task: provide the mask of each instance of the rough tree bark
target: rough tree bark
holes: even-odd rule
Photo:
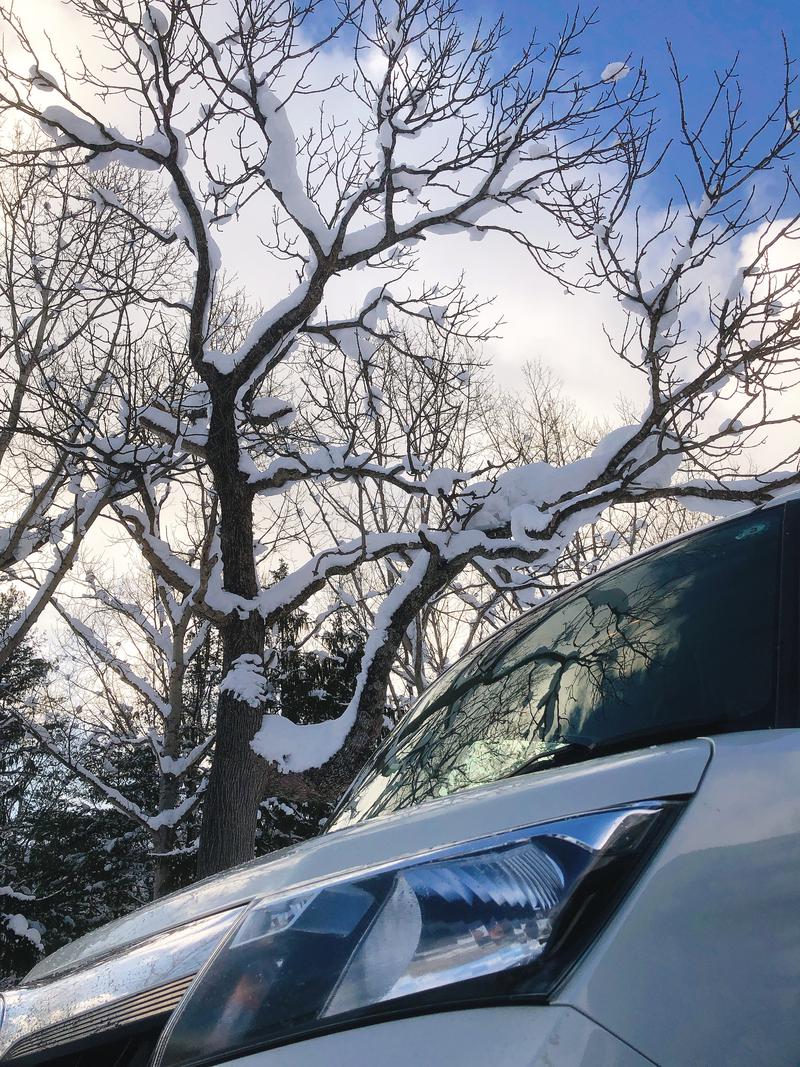
[[[204,803],[197,867],[198,876],[202,877],[250,858],[254,851],[257,814],[266,783],[265,764],[252,749],[250,743],[263,718],[263,711],[237,698],[228,690],[221,690],[218,701],[215,754]],[[253,552],[253,493],[239,467],[239,451],[232,390],[226,389],[223,395],[215,397],[207,446],[208,461],[214,476],[220,511],[220,541],[226,590],[251,601],[260,588]],[[240,656],[248,654],[263,657],[265,629],[261,615],[251,610],[244,619],[235,612],[222,627],[223,674],[227,673]]]

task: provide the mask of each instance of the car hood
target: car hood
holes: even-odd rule
[[[199,957],[208,952],[252,898],[286,892],[318,878],[356,872],[366,866],[407,858],[432,850],[513,829],[642,800],[692,794],[697,789],[713,749],[707,739],[695,739],[597,759],[582,764],[538,772],[470,790],[411,809],[332,832],[213,877],[161,899],[92,932],[51,954],[34,967],[18,988],[4,995],[7,1016],[0,1030],[0,1056],[24,1033],[71,1017],[137,991],[160,988],[197,970]]]

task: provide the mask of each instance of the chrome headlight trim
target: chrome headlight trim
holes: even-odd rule
[[[325,1032],[409,1013],[522,998],[543,1000],[576,960],[594,932],[607,919],[633,873],[673,821],[682,803],[647,801],[514,830],[309,883],[256,900],[211,957],[167,1027],[154,1060],[154,1067],[199,1067]]]
[[[4,992],[5,1006],[5,1023],[0,1029],[0,1057],[21,1054],[17,1048],[44,1043],[41,1048],[57,1048],[69,1040],[72,1024],[77,1018],[85,1019],[91,1031],[91,1019],[97,1018],[100,1032],[108,1028],[99,1023],[109,1013],[113,1016],[118,1007],[123,1012],[131,999],[143,998],[142,1003],[181,980],[190,979],[199,971],[221,940],[247,909],[241,906],[212,914],[171,929],[53,978]]]

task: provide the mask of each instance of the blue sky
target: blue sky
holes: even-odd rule
[[[800,8],[795,0],[669,0],[659,3],[652,0],[598,0],[596,24],[584,40],[587,62],[602,66],[610,59],[631,54],[635,61],[642,58],[657,88],[669,88],[665,41],[671,39],[685,71],[699,90],[710,86],[714,68],[726,65],[739,51],[742,80],[755,104],[766,101],[780,84],[782,56],[780,33],[783,29],[796,53],[800,50]],[[529,0],[484,1],[464,0],[464,12],[488,16],[504,13],[513,30],[529,32],[538,26],[543,36],[548,38],[575,6],[558,0],[536,3]],[[593,9],[591,3],[581,8],[587,13]]]
[[[665,140],[674,133],[675,91],[670,75],[665,41],[671,41],[684,73],[688,76],[687,93],[699,109],[714,89],[714,71],[729,65],[739,52],[738,70],[749,116],[760,117],[776,102],[782,90],[783,60],[782,31],[787,35],[791,52],[800,58],[800,5],[797,0],[624,0],[598,0],[595,26],[584,37],[582,65],[587,74],[597,75],[609,61],[631,57],[635,64],[644,63],[652,85],[660,94],[661,133]],[[538,28],[541,41],[553,38],[564,19],[574,11],[574,5],[560,0],[463,0],[464,13],[489,19],[504,14],[513,33],[509,40],[516,41]],[[671,184],[666,171],[661,178],[664,190]],[[800,107],[800,85],[797,86],[795,107]],[[586,14],[593,10],[592,2],[581,8]]]
[[[586,80],[597,79],[608,62],[630,59],[632,66],[645,65],[652,89],[658,94],[659,146],[677,137],[677,98],[670,74],[666,41],[670,40],[687,81],[685,89],[692,110],[698,115],[715,90],[715,71],[729,66],[739,52],[738,74],[744,96],[746,117],[758,122],[776,105],[783,91],[783,30],[795,55],[800,56],[800,0],[591,0],[582,8],[588,15],[597,3],[595,24],[583,37],[583,55],[573,61]],[[469,245],[465,240],[462,245],[431,248],[422,267],[428,276],[452,277],[454,261],[463,269],[469,290],[498,296],[494,309],[505,321],[500,338],[486,348],[501,383],[513,384],[524,359],[540,358],[557,371],[570,395],[591,414],[609,413],[620,391],[634,397],[641,381],[608,352],[603,333],[604,324],[619,330],[620,306],[607,294],[564,297],[558,285],[531,268],[530,259],[507,243]],[[510,31],[505,45],[509,59],[536,28],[542,45],[556,39],[565,19],[575,11],[575,0],[460,0],[464,24],[479,18],[491,23],[503,13]],[[657,219],[671,198],[682,199],[675,172],[687,177],[688,152],[676,145],[660,170],[636,191],[639,203]],[[781,184],[778,172],[765,181],[762,175],[757,195],[759,209],[774,201]],[[690,173],[686,191],[696,204],[703,194],[696,176]],[[723,273],[733,270],[732,261],[716,264]],[[800,85],[796,86],[793,107],[800,108]],[[729,256],[735,258],[737,249],[728,248]],[[621,92],[631,83],[622,81]]]

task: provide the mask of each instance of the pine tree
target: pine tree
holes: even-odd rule
[[[148,900],[150,860],[144,835],[119,813],[104,804],[66,768],[28,736],[13,712],[15,707],[36,718],[36,690],[47,680],[51,666],[30,641],[22,645],[0,671],[0,988],[19,980],[43,954]],[[144,753],[116,767],[121,784],[143,792],[148,786]],[[0,594],[0,635],[17,617],[23,601],[14,593]],[[71,738],[74,748],[90,748],[90,738],[76,735]]]
[[[320,722],[340,716],[353,695],[364,645],[360,631],[347,627],[341,615],[337,614],[320,634],[318,647],[308,650],[303,647],[303,640],[309,629],[308,615],[298,610],[281,622],[273,652],[274,664],[266,674],[274,689],[275,709],[294,722],[302,724]],[[315,836],[321,832],[330,816],[333,805],[329,800],[289,801],[279,797],[267,797],[260,806],[256,853],[261,855]],[[288,570],[281,567],[273,577],[278,581]]]
[[[13,712],[33,699],[33,691],[45,680],[50,668],[46,660],[39,655],[30,642],[24,642],[0,669],[0,986],[6,974],[12,975],[38,954],[43,926],[32,916],[34,903],[25,869],[31,837],[18,831],[33,803],[39,788],[43,759],[36,746],[29,741]],[[15,592],[0,593],[0,634],[4,634],[18,616],[23,604],[22,598]]]

